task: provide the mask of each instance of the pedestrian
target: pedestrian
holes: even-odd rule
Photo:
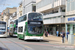
[[[67,35],[67,39],[68,41],[68,36],[69,32],[68,30],[66,34]]]
[[[58,29],[56,32],[57,34],[57,38],[59,34],[59,33]]]
[[[63,30],[61,35],[62,37],[62,43],[64,43],[64,42],[65,38],[64,40],[65,36],[65,32]]]
[[[45,37],[48,37],[47,31],[45,31]]]

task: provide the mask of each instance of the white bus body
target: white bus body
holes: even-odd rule
[[[7,23],[2,21],[0,21],[0,37],[7,37],[8,36],[7,29]]]
[[[42,15],[43,14],[35,12],[32,12],[28,13],[24,15],[18,19],[18,31],[17,29],[18,34],[18,38],[26,40],[34,39],[39,40],[43,40],[43,26]],[[31,20],[29,21],[33,23],[29,25],[31,25],[30,29],[31,28],[35,25],[35,28],[37,28],[42,30],[42,31],[39,30],[40,33],[36,33],[39,31],[35,32],[33,32],[33,34],[28,32],[29,28],[27,27],[29,26],[28,21]],[[34,14],[33,15],[37,14],[37,16],[34,16],[35,17],[42,17],[37,19],[39,20],[37,20],[38,21],[32,20],[32,18],[28,18],[29,13],[30,14]],[[32,17],[34,17],[32,16],[30,16]],[[42,19],[40,20],[38,19]],[[38,14],[39,14],[40,15],[38,15]],[[40,27],[39,28],[39,26],[40,26]],[[37,30],[38,29],[36,29],[36,30]]]

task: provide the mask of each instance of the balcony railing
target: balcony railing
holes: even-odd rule
[[[54,7],[56,7],[62,5],[66,5],[66,0],[59,0],[55,2],[54,3]]]
[[[65,12],[61,12],[57,13],[52,13],[44,15],[43,18],[47,18],[54,17],[65,15]]]
[[[48,19],[44,20],[43,19],[44,24],[56,24],[61,23],[65,23],[65,18],[61,17],[63,18],[58,18],[50,19],[46,20]]]

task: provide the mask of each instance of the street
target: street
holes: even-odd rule
[[[74,7],[75,3],[75,0],[0,0],[0,38],[1,36],[0,41],[0,50],[75,50],[75,5]],[[32,39],[32,40],[28,40],[28,39]],[[36,40],[37,38],[39,40]],[[1,37],[6,37],[4,38]],[[33,40],[34,38],[35,40]]]
[[[63,45],[51,44],[47,41],[46,40],[40,41],[32,40],[34,41],[30,40],[25,41],[20,39],[19,39],[16,37],[9,37],[7,38],[0,38],[0,50],[75,50],[75,47],[73,46],[66,46],[68,45],[65,46]]]

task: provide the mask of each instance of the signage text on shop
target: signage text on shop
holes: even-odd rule
[[[68,21],[75,21],[75,17],[71,18],[68,18]]]

